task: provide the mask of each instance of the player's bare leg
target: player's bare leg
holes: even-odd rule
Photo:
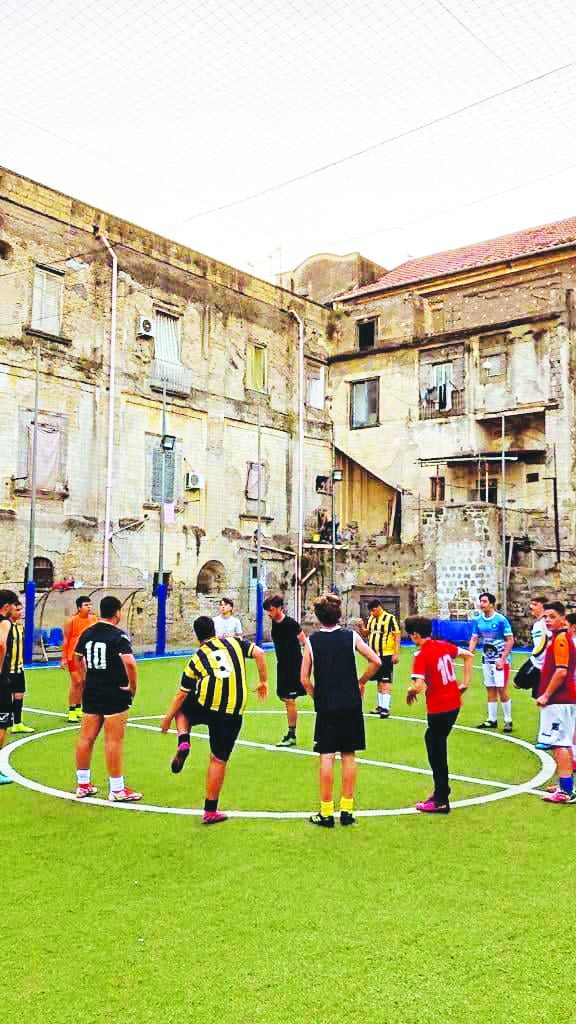
[[[341,753],[342,779],[342,786],[340,806],[340,823],[343,825],[350,825],[355,823],[355,819],[353,815],[354,797],[357,774],[357,768],[355,752]]]
[[[220,760],[210,753],[206,782],[206,787],[205,808],[203,818],[203,823],[208,825],[222,822],[227,820],[227,816],[218,811],[218,801],[226,773],[227,762]]]
[[[134,792],[125,786],[123,771],[123,746],[128,714],[128,710],[119,713],[106,716],[104,720],[105,744],[105,756],[109,777],[109,800],[117,802],[134,802],[141,799],[142,794]]]
[[[334,825],[334,803],[333,799],[334,769],[335,754],[330,753],[328,754],[320,754],[319,761],[320,807],[320,813],[313,815],[309,819],[311,823],[324,827],[332,828]]]
[[[82,703],[82,681],[80,673],[76,671],[69,670],[70,683],[69,690],[69,707],[67,720],[72,723],[81,721],[82,717],[81,705]]]
[[[298,713],[296,699],[282,698],[286,709],[287,719],[287,733],[276,746],[279,747],[293,747],[297,745],[296,732]]]
[[[76,770],[77,782],[76,795],[79,799],[96,794],[97,790],[91,783],[90,767],[94,744],[101,730],[103,723],[102,716],[90,714],[83,717],[80,726],[80,731],[76,746]]]

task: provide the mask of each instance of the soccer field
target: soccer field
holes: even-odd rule
[[[264,706],[252,698],[220,802],[224,810],[283,813],[286,817],[236,817],[216,828],[204,828],[197,816],[171,812],[202,807],[208,743],[193,738],[191,755],[181,776],[169,773],[175,735],[160,736],[156,721],[176,688],[184,659],[141,662],[139,690],[126,743],[126,779],[159,813],[123,806],[91,805],[61,798],[75,785],[73,752],[76,729],[53,715],[25,712],[25,720],[43,732],[41,738],[16,744],[9,761],[18,774],[53,792],[13,785],[0,788],[6,902],[2,930],[3,1018],[25,1022],[165,1024],[198,1019],[219,1024],[372,1022],[382,1024],[537,1022],[555,1017],[575,1019],[571,983],[574,808],[543,804],[534,794],[509,790],[546,773],[534,751],[489,734],[457,729],[449,741],[454,803],[472,800],[445,819],[400,812],[361,817],[353,829],[315,830],[301,815],[317,809],[317,758],[310,756],[313,720],[310,700],[300,702],[299,751],[269,749],[284,734],[285,714],[274,694],[273,657],[269,656],[272,695]],[[367,746],[359,772],[357,806],[360,811],[408,811],[431,790],[429,776],[408,769],[426,769],[423,698],[411,709],[403,701],[413,650],[403,648],[390,721],[367,718]],[[68,689],[65,673],[50,669],[29,672],[27,706],[61,713]],[[527,693],[514,691],[514,737],[533,742],[537,714]],[[484,718],[485,702],[478,670],[458,724],[472,727]],[[106,773],[100,748],[93,767],[93,780],[106,796]],[[368,684],[365,710],[373,707],[374,684]]]

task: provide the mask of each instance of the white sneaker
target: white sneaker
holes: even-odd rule
[[[113,802],[136,802],[142,799],[142,794],[134,791],[128,788],[117,791],[110,791],[108,799]]]

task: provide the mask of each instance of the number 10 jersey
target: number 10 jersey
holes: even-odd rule
[[[76,654],[83,656],[86,663],[85,691],[110,691],[118,688],[127,689],[128,680],[121,654],[133,654],[129,636],[119,628],[108,622],[100,621],[82,633],[76,647]]]

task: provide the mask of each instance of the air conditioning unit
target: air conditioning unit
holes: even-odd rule
[[[138,336],[149,337],[154,337],[154,324],[152,318],[144,316],[140,316],[138,324]]]
[[[185,491],[203,490],[204,486],[204,479],[201,474],[194,472],[186,472],[185,477]]]

